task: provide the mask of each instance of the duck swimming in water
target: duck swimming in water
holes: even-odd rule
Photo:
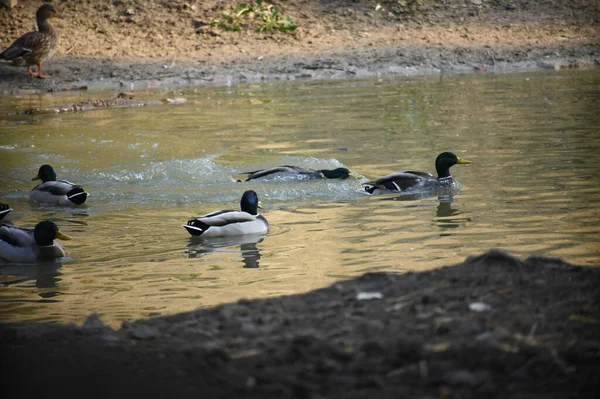
[[[31,180],[42,180],[42,183],[32,189],[30,195],[30,199],[36,202],[44,204],[63,206],[80,205],[86,201],[88,193],[80,186],[70,182],[62,180],[56,180],[56,173],[52,166],[46,164],[40,167],[37,176]]]
[[[299,175],[299,176],[311,179],[323,178],[334,179],[345,179],[351,176],[354,177],[358,177],[346,168],[337,168],[332,170],[322,169],[310,169],[289,165],[284,165],[248,172],[242,173],[248,175],[246,181],[252,180],[265,177],[274,177],[278,175]]]
[[[422,171],[408,170],[401,171],[390,174],[368,182],[363,183],[366,192],[373,195],[376,191],[392,193],[395,192],[401,192],[418,187],[426,189],[440,189],[454,185],[456,182],[450,173],[450,169],[453,165],[460,164],[469,164],[471,161],[459,158],[453,152],[445,152],[438,155],[435,162],[437,177],[427,172]]]
[[[72,238],[60,232],[55,223],[48,221],[44,221],[37,224],[34,229],[23,228],[7,225],[0,226],[0,261],[15,263],[31,263],[40,260],[52,260],[60,257],[64,257],[65,253],[62,247],[53,240],[57,239],[68,240]]]
[[[193,236],[211,237],[234,236],[248,234],[258,234],[268,232],[269,225],[266,219],[257,212],[260,207],[258,197],[255,191],[249,190],[244,192],[240,202],[241,211],[231,210],[222,210],[210,213],[188,221],[183,227]]]
[[[44,75],[42,69],[42,63],[52,57],[57,52],[59,41],[59,34],[52,25],[49,20],[53,18],[63,18],[52,4],[44,4],[36,11],[36,18],[38,27],[38,31],[29,32],[21,36],[0,54],[0,59],[11,61],[15,61],[24,60],[27,67],[28,74],[33,77],[42,78],[46,78],[50,76]],[[37,65],[37,72],[34,73],[31,68],[33,65]]]

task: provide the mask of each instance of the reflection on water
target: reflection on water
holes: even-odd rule
[[[41,262],[35,265],[25,264],[4,264],[0,265],[0,282],[6,287],[13,285],[20,287],[35,287],[38,297],[45,299],[47,303],[49,299],[60,295],[58,284],[61,280],[60,276],[62,275],[59,271],[63,263],[58,262]]]
[[[436,217],[435,219],[442,232],[446,229],[454,229],[458,228],[471,220],[468,218],[460,218],[461,213],[459,209],[451,207],[454,201],[454,196],[443,196],[438,198],[439,202],[436,213]],[[441,234],[451,235],[447,232]]]
[[[219,252],[232,252],[222,249],[227,249],[238,246],[241,253],[241,257],[245,268],[258,268],[261,255],[259,250],[257,244],[262,242],[265,238],[265,234],[248,234],[248,235],[225,237],[213,237],[209,238],[197,237],[191,237],[188,246],[188,250],[186,254],[188,258],[197,258],[210,253]]]
[[[191,90],[176,94],[189,100],[182,106],[108,110],[74,114],[30,116],[13,115],[0,119],[0,199],[14,209],[7,218],[19,226],[32,227],[41,219],[53,219],[74,240],[63,243],[68,257],[52,265],[0,265],[0,321],[81,321],[94,310],[113,326],[124,320],[185,311],[244,298],[265,297],[303,292],[368,272],[422,270],[453,264],[493,247],[502,247],[522,257],[535,254],[561,257],[572,263],[597,266],[599,259],[600,216],[597,205],[600,200],[597,170],[600,159],[599,109],[600,105],[600,71],[564,72],[519,75],[311,82],[299,82]],[[285,164],[316,169],[346,167],[366,180],[407,169],[433,171],[433,160],[441,151],[451,151],[474,162],[451,169],[454,177],[463,185],[460,191],[367,196],[359,179],[333,180],[276,179],[238,183],[242,172]],[[219,209],[238,209],[240,195],[249,188],[258,192],[271,227],[267,236],[193,241],[180,226],[192,217]],[[43,163],[52,164],[61,178],[81,183],[90,194],[85,207],[68,209],[32,205],[28,200],[32,177]],[[78,93],[0,98],[1,116],[32,106],[44,106],[113,97],[115,93]],[[146,92],[139,97],[162,98],[164,93]]]

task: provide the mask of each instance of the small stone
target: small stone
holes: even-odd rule
[[[359,292],[356,297],[357,300],[363,300],[382,299],[383,295],[379,292]]]
[[[443,381],[449,385],[460,385],[473,386],[477,385],[477,378],[470,372],[466,370],[457,370],[446,373],[443,378]]]
[[[129,337],[134,339],[143,340],[156,337],[160,333],[155,328],[141,324],[136,324],[125,321],[122,325],[122,330],[124,330]]]
[[[111,328],[107,326],[102,322],[98,313],[95,312],[88,316],[84,322],[82,327],[85,329],[98,329]]]
[[[491,306],[483,302],[471,302],[473,303],[469,304],[469,308],[471,311],[478,312],[482,312],[491,310]]]

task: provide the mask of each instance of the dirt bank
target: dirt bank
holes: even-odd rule
[[[254,26],[242,26],[240,31],[232,32],[210,25],[222,16],[223,11],[236,10],[234,1],[118,1],[56,2],[65,19],[55,23],[62,37],[58,56],[48,62],[45,70],[53,75],[52,79],[40,80],[26,76],[25,69],[0,65],[0,90],[6,93],[28,89],[44,91],[78,85],[122,90],[199,85],[224,85],[267,80],[320,79],[390,75],[406,75],[469,72],[501,72],[540,68],[595,67],[600,61],[600,2],[585,0],[566,1],[448,0],[441,2],[408,0],[402,1],[341,0],[333,1],[273,1],[281,10],[281,15],[290,17],[299,27],[293,32],[257,32]],[[6,47],[17,37],[35,26],[33,17],[39,2],[22,0],[18,8],[0,10],[0,26],[7,27],[0,32],[0,47]]]
[[[522,261],[499,251],[491,251],[462,264],[433,271],[398,275],[370,274],[306,294],[259,300],[248,300],[204,310],[124,324],[117,332],[104,325],[92,315],[83,326],[46,324],[0,324],[1,362],[4,378],[20,397],[120,397],[129,394],[148,394],[153,397],[300,398],[480,398],[562,398],[569,397],[598,398],[600,384],[600,268],[570,266],[557,259],[534,257]]]

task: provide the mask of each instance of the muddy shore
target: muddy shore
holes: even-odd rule
[[[369,274],[305,294],[246,301],[181,314],[125,323],[115,332],[93,314],[82,325],[36,324],[0,324],[1,360],[4,377],[15,397],[120,397],[131,394],[155,397],[298,398],[544,398],[598,398],[600,384],[600,268],[574,266],[553,258],[531,257],[522,261],[497,249],[454,266],[426,272],[399,274]]]
[[[600,46],[581,46],[573,49],[540,49],[526,53],[508,51],[492,54],[485,50],[477,50],[466,53],[455,51],[441,53],[435,49],[413,48],[384,48],[369,50],[360,50],[347,53],[341,51],[325,55],[295,56],[285,56],[278,58],[232,62],[226,66],[179,64],[138,63],[129,61],[93,61],[68,57],[60,57],[51,64],[52,79],[43,80],[31,79],[20,70],[0,65],[0,90],[6,94],[13,94],[55,91],[85,86],[89,89],[124,90],[130,91],[152,89],[174,90],[180,88],[210,86],[225,86],[273,81],[343,79],[364,78],[379,76],[403,76],[452,75],[470,73],[507,73],[577,68],[582,69],[596,68],[600,63]]]
[[[272,2],[297,23],[298,27],[294,32],[259,32],[249,27],[237,32],[229,32],[210,25],[225,11],[234,10],[235,1],[152,1],[141,3],[131,0],[111,2],[71,2],[57,4],[64,18],[54,23],[61,34],[61,42],[57,56],[46,63],[45,71],[52,75],[51,79],[41,80],[28,77],[24,68],[0,64],[0,93],[31,93],[85,86],[91,89],[140,90],[151,88],[168,89],[195,86],[218,86],[279,80],[354,78],[391,75],[404,76],[467,73],[501,73],[532,70],[576,68],[593,68],[600,65],[600,3],[581,0],[568,2],[471,0],[449,0],[441,2],[345,0],[321,1]],[[0,33],[0,47],[6,47],[18,36],[34,28],[34,15],[39,2],[22,0],[18,8],[0,10],[0,25],[8,27]]]

